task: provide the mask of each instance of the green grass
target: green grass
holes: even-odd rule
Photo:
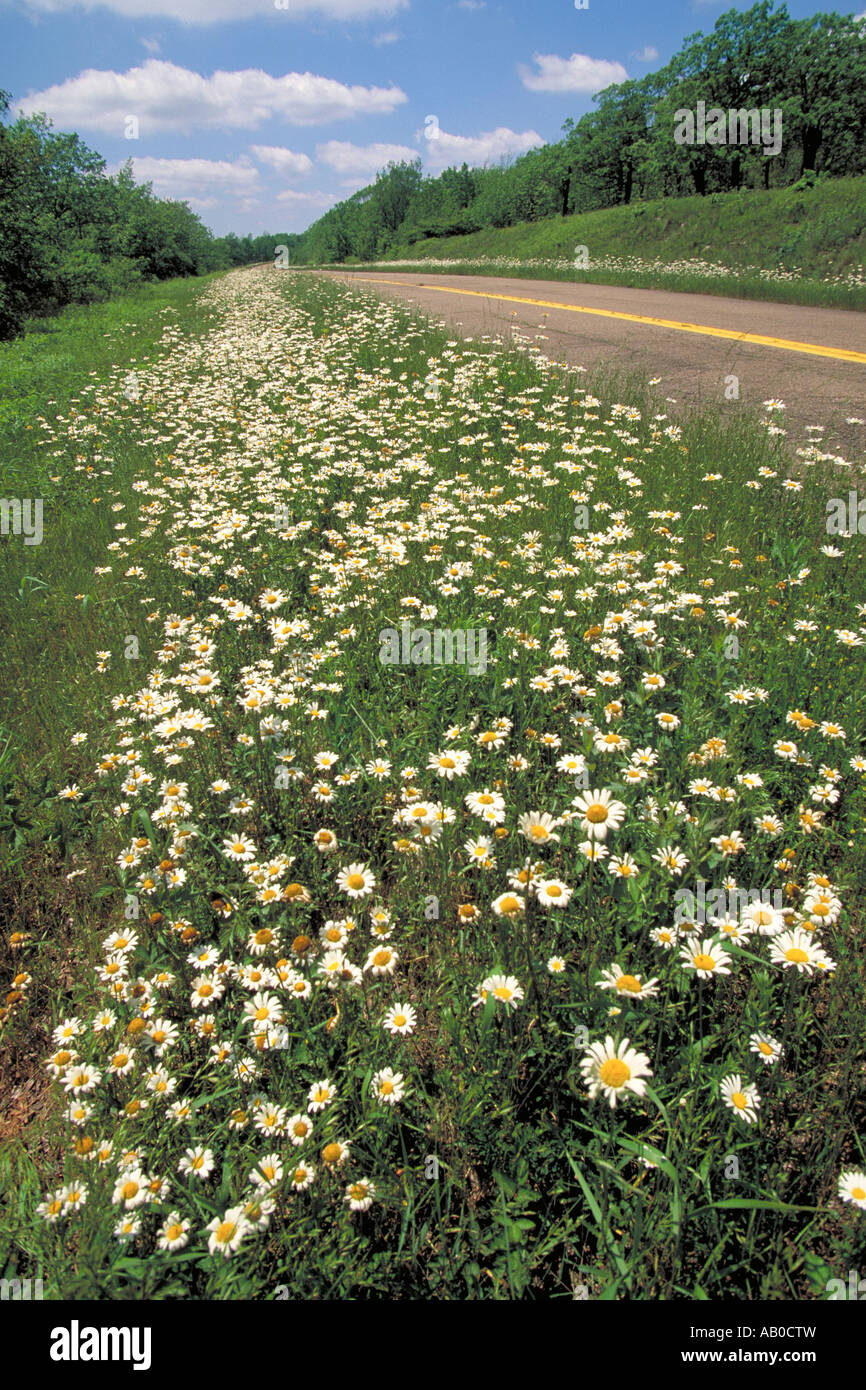
[[[488,274],[677,290],[821,306],[860,309],[866,307],[866,177],[824,181],[805,189],[794,188],[664,199],[452,237],[427,239],[391,250],[385,259],[394,266],[459,274]],[[589,269],[575,269],[576,247],[587,247]]]
[[[185,279],[143,289],[134,295],[100,305],[69,309],[58,317],[36,323],[22,340],[0,345],[0,494],[6,498],[42,498],[44,539],[40,546],[25,546],[19,538],[4,537],[0,554],[0,586],[3,596],[6,658],[0,677],[0,726],[8,727],[12,713],[25,709],[31,773],[41,769],[39,750],[56,746],[57,714],[66,707],[69,689],[81,678],[80,653],[69,639],[71,595],[81,592],[72,627],[91,649],[118,640],[123,623],[113,601],[93,598],[93,567],[102,560],[118,519],[107,510],[103,500],[106,488],[122,485],[153,455],[112,419],[108,443],[104,428],[106,409],[128,415],[134,408],[123,392],[136,389],[126,380],[158,353],[165,326],[179,324],[183,332],[202,333],[210,319],[197,308],[204,282]],[[53,449],[45,440],[61,418],[76,440],[75,448]]]
[[[0,939],[4,1105],[0,1147],[0,1272],[45,1277],[48,1298],[574,1299],[819,1299],[863,1259],[863,1214],[837,1196],[841,1172],[864,1168],[862,885],[866,796],[863,650],[837,635],[864,626],[863,538],[836,539],[841,556],[826,555],[826,501],[854,484],[837,469],[792,468],[782,446],[751,421],[710,414],[663,420],[648,389],[574,374],[499,346],[454,341],[401,306],[322,280],[261,270],[161,290],[164,300],[107,305],[66,326],[66,350],[50,365],[29,340],[11,347],[40,362],[39,397],[3,426],[15,442],[44,416],[43,438],[13,459],[15,482],[54,488],[41,547],[3,539],[0,617],[6,635],[0,864],[3,916],[25,939]],[[817,933],[837,968],[808,977],[771,963],[768,937],[726,943],[732,973],[700,982],[650,935],[674,922],[678,889],[732,873],[742,887],[771,887],[801,914],[811,874],[825,874],[839,892],[839,916]],[[191,952],[211,947],[225,964],[297,969],[312,986],[307,1000],[270,985],[286,1012],[284,1046],[256,1053],[243,1005],[253,997],[226,975],[211,1037],[195,1035]],[[588,789],[607,787],[626,809],[605,846],[634,860],[635,875],[618,879],[585,857],[579,820],[564,820],[546,845],[523,838],[520,816],[568,813],[582,785],[555,765],[567,753],[586,763]],[[302,1193],[277,1183],[271,1220],[228,1259],[207,1254],[207,1224],[251,1199],[249,1172],[269,1153],[314,1163],[317,1181]],[[381,664],[381,633],[410,615],[413,625],[488,632],[488,667]],[[83,1021],[74,1049],[103,1073],[83,1129],[64,1121],[65,1092],[45,1071],[54,1026],[73,1015]],[[611,1035],[645,1053],[652,1071],[647,1094],[590,1099],[580,1065],[587,1045]],[[252,1125],[255,1093],[298,1113],[325,1077],[338,1089],[302,1148]],[[118,1158],[132,1149],[167,1190],[137,1209],[141,1227],[126,1242],[116,1237]],[[546,910],[532,897],[515,921],[492,910],[528,857],[573,893],[565,909]],[[179,1031],[162,1061],[191,1117],[175,1126],[147,1081],[159,1061],[145,1043],[157,1015]],[[362,980],[330,988],[318,971],[325,926],[353,918],[346,949]],[[289,895],[269,907],[222,841],[247,834]],[[129,993],[113,1001],[98,975],[109,937],[134,930]],[[205,712],[212,727],[174,732],[136,705],[144,688]],[[759,1087],[759,1123],[746,1126],[720,1101],[719,1084],[730,1072]],[[393,815],[424,800],[454,812],[431,843]],[[273,679],[282,695],[280,737],[238,699]],[[36,1209],[56,1187],[86,1183],[86,1205],[52,1225]],[[518,1006],[472,1003],[481,981],[498,972],[519,982]],[[812,831],[800,817],[813,786],[836,781],[840,796]],[[659,987],[648,999],[597,987],[613,965]],[[262,1066],[251,1086],[209,1052],[214,1039]],[[351,899],[336,872],[360,861],[375,875],[374,895]],[[157,1233],[174,1210],[189,1223],[189,1244],[174,1253],[157,1249]],[[403,1076],[407,1092],[396,1106],[374,1099],[372,1077],[388,1066]],[[503,821],[485,826],[463,798],[486,789],[504,797]],[[214,1171],[206,1181],[180,1175],[177,1162],[195,1144],[213,1151]],[[414,1033],[392,1036],[380,1024],[387,1007],[406,1000],[418,1011]],[[471,753],[468,774],[448,781],[427,763],[454,748]],[[285,640],[270,632],[262,599],[272,586],[284,596]],[[748,1043],[759,1029],[780,1041],[783,1058],[766,1069]],[[658,757],[645,782],[628,780],[629,753],[650,746]],[[376,1187],[369,1211],[350,1212],[344,1188],[364,1178]],[[667,843],[681,846],[690,863],[674,877],[652,857]],[[83,1137],[115,1144],[103,1167],[75,1154]],[[487,830],[497,862],[485,870],[463,847]],[[392,937],[376,943],[367,909],[375,902],[391,912]],[[398,951],[393,976],[364,968],[377,944]],[[627,608],[656,625],[639,641],[616,617]],[[149,782],[125,790],[119,758],[132,755]],[[712,841],[738,827],[747,847],[731,859]],[[331,1172],[321,1150],[336,1140],[351,1145],[343,1167]],[[753,818],[773,812],[782,826],[777,839],[760,835]],[[623,754],[601,751],[597,738],[614,731],[630,742]],[[204,664],[221,682],[213,704],[196,679]],[[729,803],[692,789],[699,777],[736,795]],[[793,737],[805,762],[784,761],[774,746]],[[132,1075],[107,1074],[121,1049],[133,1055]],[[278,940],[257,956],[250,937],[268,927]],[[117,1021],[101,1034],[90,1023],[109,1004]],[[131,366],[141,378],[137,401],[123,395]],[[821,720],[843,726],[845,743],[822,736]],[[338,851],[323,854],[313,836],[327,828]],[[790,711],[805,710],[815,726],[796,729]],[[340,759],[331,773],[314,761],[328,751]],[[364,770],[376,758],[391,763],[381,778]],[[179,803],[159,788],[185,782]],[[477,740],[499,729],[504,747]]]

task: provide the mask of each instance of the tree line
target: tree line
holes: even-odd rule
[[[115,175],[106,174],[106,161],[73,133],[57,133],[43,114],[7,121],[11,97],[0,91],[0,338],[7,339],[21,331],[28,317],[49,315],[70,304],[96,302],[145,282],[200,274],[273,258],[275,235],[215,238],[186,203],[154,196],[151,184],[136,184],[129,160]],[[291,249],[299,238],[285,233],[278,239]]]
[[[437,177],[423,177],[420,159],[387,166],[371,185],[329,210],[302,235],[297,258],[310,263],[369,258],[422,240],[594,210],[645,199],[785,186],[794,182],[866,173],[866,22],[833,13],[792,21],[786,7],[764,0],[745,12],[733,10],[720,17],[710,34],[692,34],[665,67],[646,77],[614,84],[595,96],[596,110],[563,125],[563,139],[531,151],[507,164],[482,169],[450,168]],[[705,143],[677,141],[683,111],[696,112],[700,102],[710,111],[778,113],[772,127],[781,131],[779,153],[766,153],[756,122],[740,122],[751,142],[712,142],[709,119]]]

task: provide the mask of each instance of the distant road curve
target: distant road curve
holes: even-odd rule
[[[789,443],[795,448],[809,442],[806,425],[824,425],[822,447],[860,463],[866,451],[866,427],[846,424],[846,417],[866,418],[866,315],[857,312],[617,286],[491,277],[348,271],[341,268],[321,272],[381,294],[403,298],[471,336],[509,334],[514,323],[524,335],[545,335],[541,347],[550,358],[589,368],[600,364],[661,379],[657,387],[662,402],[670,395],[680,407],[716,404],[727,410],[758,409],[769,398],[784,400],[787,409],[776,418],[789,432]]]

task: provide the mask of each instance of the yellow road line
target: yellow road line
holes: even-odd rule
[[[866,353],[762,335],[734,331],[703,325],[590,307],[566,304],[562,302],[477,291],[426,283],[416,284],[387,279],[358,278],[358,283],[394,285],[410,289],[431,289],[439,292],[512,302],[639,323],[696,334],[748,343],[844,361],[866,364]]]

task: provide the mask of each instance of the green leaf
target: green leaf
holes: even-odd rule
[[[779,1200],[759,1199],[731,1198],[713,1203],[706,1207],[697,1209],[694,1214],[708,1210],[763,1210],[774,1211],[791,1214],[801,1212],[826,1212],[829,1208],[788,1204]]]
[[[641,1141],[636,1141],[624,1136],[617,1139],[618,1144],[627,1151],[646,1159],[651,1162],[671,1180],[677,1183],[678,1177],[676,1170],[669,1160],[657,1149],[653,1146]]]

